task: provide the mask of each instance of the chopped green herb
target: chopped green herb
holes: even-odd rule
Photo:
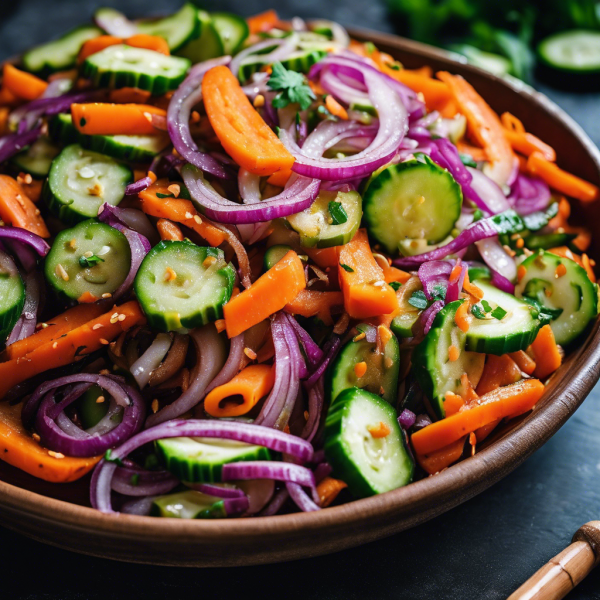
[[[477,167],[477,163],[471,156],[467,154],[459,153],[459,156],[461,161],[464,165],[470,167],[475,168]]]
[[[417,308],[422,310],[427,308],[428,302],[424,292],[422,290],[418,290],[414,292],[410,298],[409,297],[408,303]]]
[[[491,316],[498,320],[502,320],[507,314],[507,311],[502,308],[503,307],[498,306],[493,310],[491,312]]]
[[[370,55],[374,52],[376,51],[376,46],[371,42],[369,41],[364,44],[364,45],[366,52]]]
[[[482,309],[479,305],[473,305],[471,311],[474,317],[481,320],[482,320],[486,319],[486,315]]]
[[[328,205],[328,209],[331,217],[333,225],[337,225],[345,223],[348,221],[348,216],[343,206],[340,202],[330,201]]]
[[[482,211],[480,209],[476,209],[473,214],[473,222],[476,222],[482,219],[484,215]]]
[[[488,313],[492,311],[492,308],[490,304],[486,300],[482,300],[481,303],[482,306],[485,312]]]
[[[354,269],[353,269],[349,266],[346,264],[340,263],[340,265],[345,271],[350,273],[354,272]]]
[[[140,477],[139,473],[135,473],[131,476],[130,481],[131,485],[136,486],[140,483],[139,482]]]
[[[402,283],[395,281],[389,283],[390,287],[392,287],[396,292],[402,285]]]
[[[96,255],[93,255],[89,257],[81,256],[79,259],[79,263],[82,268],[90,268],[95,266],[101,262],[105,262],[104,260]]]
[[[167,194],[162,194],[164,193],[157,192],[156,195],[157,197],[162,199],[165,198],[172,198],[175,196],[171,193]]]
[[[299,103],[302,110],[307,109],[316,98],[315,94],[307,84],[303,74],[288,70],[279,62],[272,64],[272,73],[268,83],[268,88],[281,92],[273,99],[272,104],[274,108],[283,108],[291,103]]]
[[[447,291],[447,287],[440,283],[433,285],[432,295],[434,299],[439,300],[445,300],[446,295]]]
[[[385,63],[385,66],[392,70],[397,71],[399,71],[401,68],[400,64],[396,62],[391,62],[389,63]]]
[[[116,466],[123,466],[123,463],[121,459],[117,457],[113,457],[112,454],[112,449],[108,449],[105,454],[104,459],[108,462],[112,462],[116,464],[118,465]]]

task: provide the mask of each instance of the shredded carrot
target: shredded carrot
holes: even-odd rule
[[[536,365],[535,361],[525,352],[523,350],[519,350],[519,351],[511,353],[508,355],[516,364],[520,370],[528,375],[532,375],[535,371]]]
[[[533,353],[535,358],[536,365],[534,376],[540,379],[544,379],[556,371],[560,366],[562,362],[562,357],[555,340],[553,332],[550,325],[545,325],[539,331],[531,347]]]
[[[468,312],[469,304],[468,302],[463,302],[458,308],[455,315],[455,323],[464,333],[468,332],[470,325],[470,317]]]
[[[529,411],[540,399],[545,389],[543,384],[537,379],[530,379],[508,386],[499,388],[483,396],[469,408],[449,417],[431,424],[413,434],[411,440],[417,454],[428,454],[445,447],[466,435],[496,420],[508,417],[514,417]]]
[[[0,88],[0,106],[5,107],[12,107],[21,104],[23,101],[16,96],[4,86]]]
[[[367,363],[363,361],[362,362],[356,363],[354,366],[354,371],[357,378],[361,378],[366,374],[367,370]]]
[[[444,398],[444,409],[446,417],[452,416],[460,411],[465,405],[465,400],[460,396],[451,392],[447,392]]]
[[[83,304],[87,304],[96,302],[99,298],[95,296],[90,292],[86,291],[77,299],[78,303]]]
[[[182,232],[179,226],[171,221],[164,219],[159,219],[156,224],[157,229],[160,235],[162,240],[183,241],[184,237]]]
[[[580,256],[572,251],[566,246],[552,248],[547,252],[572,260],[585,269],[588,276],[592,282],[596,283],[596,276],[592,268],[589,257],[585,254]]]
[[[48,87],[48,83],[31,74],[20,70],[9,63],[5,63],[3,70],[3,87],[15,96],[24,100],[32,101],[40,97]]]
[[[380,254],[373,254],[375,261],[382,268],[384,275],[384,280],[388,283],[395,282],[406,283],[411,277],[410,273],[404,271],[392,266],[384,256]]]
[[[483,299],[484,295],[483,291],[476,285],[471,283],[469,279],[468,272],[464,276],[463,287],[464,291],[468,293],[472,298],[476,302],[471,302],[472,304],[478,302]]]
[[[251,104],[241,87],[237,78],[227,66],[217,66],[207,71],[202,82],[202,93],[205,109],[214,131],[226,152],[242,167],[256,175],[271,175],[275,172],[290,169],[294,162],[294,158]]]
[[[488,160],[487,154],[485,150],[481,148],[474,146],[463,140],[459,140],[457,144],[457,148],[459,152],[465,154],[469,155],[477,162],[483,162]]]
[[[373,438],[378,439],[387,437],[391,431],[388,425],[384,422],[380,422],[375,425],[371,425],[367,426],[367,429]]]
[[[7,175],[0,175],[0,218],[5,224],[23,228],[42,237],[47,238],[51,236],[43,219],[40,214],[40,211],[29,198],[20,184],[14,179]]]
[[[307,254],[312,261],[322,268],[333,267],[338,267],[338,256],[342,246],[334,247],[336,246],[322,249],[314,248],[303,248],[303,252]]]
[[[585,202],[596,200],[600,197],[600,189],[596,186],[584,180],[561,169],[555,164],[549,161],[539,152],[533,152],[529,157],[527,161],[527,168],[529,173],[541,177],[551,187],[562,193]]]
[[[344,303],[346,311],[351,317],[361,319],[391,313],[398,309],[398,301],[394,290],[386,284],[383,272],[373,257],[366,230],[360,229],[349,243],[340,247],[339,256],[339,262],[340,266],[338,270],[340,286],[344,296]]]
[[[515,383],[522,379],[521,371],[513,359],[507,354],[499,356],[493,355],[487,355],[485,366],[476,391],[481,396],[494,390],[500,387]]]
[[[251,34],[256,34],[268,31],[277,25],[279,21],[278,15],[275,10],[271,9],[264,12],[247,18],[246,20]]]
[[[297,254],[290,250],[281,260],[258,279],[248,288],[232,299],[225,305],[223,310],[227,333],[230,338],[234,337],[267,318],[290,303],[306,285],[303,265]]]
[[[425,76],[421,72],[405,69],[397,71],[396,79],[414,91],[422,94],[428,111],[438,110],[445,117],[453,117],[456,113],[456,104],[449,86],[444,82]]]
[[[454,362],[458,360],[460,356],[460,351],[456,346],[452,345],[449,348],[448,354],[448,358],[450,362]]]
[[[520,265],[517,270],[517,278],[519,282],[521,281],[526,274],[527,272],[526,268],[522,265]]]
[[[299,292],[295,298],[284,307],[285,312],[295,315],[300,315],[307,318],[317,316],[326,325],[331,325],[333,322],[331,314],[332,307],[342,307],[344,303],[343,293],[335,291],[326,291],[306,290],[306,289]]]
[[[232,378],[229,382],[215,388],[207,395],[204,401],[205,411],[210,415],[216,417],[234,417],[246,414],[264,397],[270,392],[273,387],[275,378],[274,367],[267,365],[256,364],[248,366]],[[227,402],[227,399],[234,400],[241,397],[242,402],[231,401]]]
[[[511,113],[505,112],[500,117],[502,123],[505,129],[505,135],[514,150],[528,156],[536,151],[541,152],[548,161],[556,161],[556,153],[554,149],[534,135],[527,133],[521,121]]]
[[[341,480],[330,477],[327,477],[317,485],[317,493],[321,501],[321,507],[324,508],[330,506],[342,490],[347,487],[347,484]]]
[[[329,94],[326,98],[325,105],[327,109],[332,115],[337,117],[343,120],[348,120],[348,112],[333,96]]]
[[[416,454],[416,459],[419,464],[428,474],[433,475],[440,472],[459,460],[463,454],[466,435],[449,445],[428,454]]]
[[[91,135],[149,135],[162,133],[153,126],[151,114],[166,117],[166,111],[146,104],[87,103],[83,104],[75,103],[71,105],[73,124],[81,133]]]

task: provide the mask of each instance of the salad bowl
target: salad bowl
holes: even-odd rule
[[[0,461],[0,517],[4,526],[42,542],[73,551],[116,560],[164,565],[206,567],[248,565],[292,560],[330,553],[376,540],[418,525],[443,513],[483,491],[507,475],[547,441],[574,413],[600,377],[600,324],[596,322],[585,340],[570,354],[548,383],[545,394],[532,412],[496,432],[473,456],[435,475],[387,493],[314,512],[281,515],[263,518],[208,520],[159,519],[121,514],[105,514],[88,507],[89,476],[75,483],[54,486],[33,478]],[[559,162],[569,171],[596,184],[600,184],[600,152],[577,124],[551,101],[520,81],[502,79],[467,64],[457,55],[394,36],[364,30],[350,29],[351,37],[371,42],[410,69],[429,64],[434,70],[449,70],[467,78],[498,113],[509,111],[528,125],[528,130],[541,137],[557,151]],[[600,208],[597,203],[574,205],[574,221],[585,222],[595,235],[592,240],[600,239]],[[600,261],[600,251],[592,242],[591,256]]]

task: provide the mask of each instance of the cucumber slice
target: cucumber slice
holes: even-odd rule
[[[312,49],[299,50],[292,53],[285,59],[281,60],[282,64],[286,69],[302,73],[308,73],[311,67],[322,59],[327,55],[327,51],[312,48]],[[238,74],[238,78],[243,82],[249,80],[251,76],[267,64],[261,57],[261,55],[255,55],[248,58],[240,67]]]
[[[484,293],[484,299],[472,309],[473,318],[470,323],[469,329],[466,335],[466,349],[470,351],[498,355],[524,350],[533,342],[541,325],[540,321],[536,318],[527,304],[514,296],[501,291],[490,284],[478,280],[477,285]],[[475,314],[484,315],[487,307],[484,302],[488,303],[492,310],[501,307],[506,313],[500,320],[488,313],[483,319],[475,318]]]
[[[156,497],[153,501],[150,512],[151,516],[176,518],[187,519],[200,519],[223,518],[227,517],[224,505],[223,499],[210,496],[200,492],[192,490]]]
[[[62,221],[67,224],[74,224],[85,219],[97,216],[99,207],[105,202],[116,206],[123,199],[126,186],[134,180],[131,170],[108,156],[83,149],[80,145],[74,144],[65,148],[53,161],[44,190],[44,196],[50,210]]]
[[[487,280],[491,279],[491,272],[489,268],[484,266],[469,266],[468,271],[469,281],[481,280],[482,279]]]
[[[537,231],[548,225],[549,221],[557,215],[559,206],[558,202],[553,202],[543,211],[538,211],[522,217],[525,228],[530,231]]]
[[[246,20],[234,14],[223,12],[217,12],[211,14],[212,21],[222,43],[224,50],[224,54],[229,55],[233,55],[238,52],[249,34],[249,28]]]
[[[503,56],[498,54],[486,52],[467,44],[451,44],[450,49],[466,57],[468,62],[473,65],[489,72],[499,77],[503,77],[512,71],[512,64],[510,60]]]
[[[380,395],[389,403],[395,403],[397,392],[400,357],[399,346],[396,337],[392,336],[385,346],[383,354],[377,352],[377,344],[368,342],[365,338],[356,342],[351,340],[344,346],[327,370],[325,382],[325,392],[329,401],[334,401],[344,390],[355,387]],[[358,378],[355,372],[355,364],[365,362],[368,366],[364,377]],[[357,325],[358,332],[369,325]]]
[[[80,420],[83,429],[88,429],[95,426],[108,412],[109,402],[106,396],[104,402],[98,403],[97,401],[100,396],[105,396],[105,392],[97,385],[92,385],[82,396],[78,401],[77,410],[77,414]]]
[[[29,148],[13,157],[11,161],[14,166],[21,171],[28,173],[37,178],[43,178],[48,175],[53,159],[60,153],[60,148],[52,143],[47,137],[41,137],[30,146]]]
[[[263,264],[265,271],[270,269],[286,255],[292,248],[286,245],[274,245],[266,250],[263,261]]]
[[[585,270],[573,261],[542,250],[526,259],[520,266],[520,271],[526,270],[515,288],[516,296],[525,300],[529,296],[558,315],[558,309],[563,311],[550,324],[558,344],[567,345],[584,332],[588,325],[598,315],[598,286],[590,281]],[[564,265],[565,275],[559,276],[558,267]]]
[[[206,11],[198,10],[198,18],[201,28],[201,32],[200,37],[189,42],[177,52],[177,55],[190,59],[193,64],[224,55],[224,47],[210,16]]]
[[[175,89],[182,83],[191,64],[188,59],[174,56],[167,56],[151,50],[131,47],[124,44],[119,44],[105,49],[88,57],[84,62],[82,73],[84,77],[90,78],[95,87],[107,87],[112,88],[133,87],[149,91],[155,95],[160,95]]]
[[[344,192],[321,191],[311,206],[302,212],[289,216],[287,220],[293,229],[299,233],[301,245],[308,248],[325,248],[347,244],[353,238],[359,227],[362,215],[362,202],[360,194],[354,191]]]
[[[223,305],[231,298],[235,277],[234,268],[225,262],[223,250],[209,247],[201,247],[186,241],[162,241],[146,255],[137,273],[134,284],[135,292],[150,325],[164,331],[173,331],[189,329],[201,326],[223,317]]]
[[[35,47],[24,54],[22,60],[26,69],[41,75],[47,75],[54,72],[70,69],[76,65],[77,57],[83,43],[102,34],[102,32],[99,28],[91,26],[83,26],[70,31],[60,38],[54,41]]]
[[[399,243],[408,239],[422,239],[434,244],[443,240],[450,234],[460,214],[463,200],[461,188],[448,171],[438,166],[427,157],[423,161],[415,159],[383,168],[372,175],[363,194],[364,218],[370,236],[382,245],[390,253],[398,253]]]
[[[390,328],[398,337],[403,338],[413,337],[413,333],[412,329],[419,317],[421,311],[408,302],[414,292],[418,290],[422,290],[422,285],[420,280],[417,276],[413,276],[397,290],[396,294],[398,301],[399,309],[399,313],[392,321]]]
[[[191,41],[199,37],[201,33],[201,24],[198,18],[196,7],[190,3],[186,3],[179,11],[166,18],[150,21],[144,21],[137,23],[138,32],[158,36],[164,38],[168,44],[171,52],[175,52]]]
[[[573,73],[590,74],[600,72],[600,32],[589,30],[572,30],[555,34],[543,40],[538,47],[538,53],[542,61],[547,65],[553,68]]]
[[[206,438],[194,438],[180,437],[160,440],[155,443],[164,461],[166,468],[181,481],[197,483],[199,482],[212,483],[221,481],[222,465],[233,462],[263,460],[272,460],[272,454],[267,448],[235,441]]]
[[[330,408],[326,419],[324,449],[327,460],[333,468],[333,474],[346,482],[351,493],[358,498],[370,496],[389,491],[406,485],[412,481],[414,470],[414,464],[405,444],[404,435],[397,422],[397,414],[392,406],[379,397],[359,388],[350,388],[340,394]],[[369,428],[377,427],[381,424],[388,427],[389,435],[377,438],[373,436]]]
[[[75,301],[87,292],[98,298],[107,293],[112,294],[123,283],[129,271],[131,262],[131,251],[128,241],[120,231],[93,218],[80,223],[72,228],[61,231],[56,237],[45,263],[45,275],[47,280],[54,289],[62,295]]]
[[[4,252],[0,251],[0,343],[4,343],[20,316],[24,306],[25,300],[25,288],[18,270],[14,262],[10,256]]]
[[[456,312],[463,300],[459,300],[448,304],[437,314],[430,330],[414,351],[412,359],[415,375],[423,391],[431,403],[432,408],[436,416],[441,419],[445,417],[444,400],[447,392],[459,394],[463,391],[460,379],[462,375],[480,371],[485,360],[485,355],[472,352],[465,351],[466,334],[459,329],[455,322]],[[449,355],[450,345],[460,350],[458,360],[450,362]]]
[[[578,234],[562,233],[551,233],[549,234],[532,234],[524,237],[524,243],[525,247],[531,250],[546,249],[556,248],[556,247],[568,245],[576,238]]]
[[[52,138],[64,144],[78,143],[84,148],[122,160],[136,162],[148,162],[161,152],[171,143],[168,134],[163,132],[152,135],[89,135],[80,133],[72,123],[72,117],[68,114],[58,114],[49,121],[49,132]]]

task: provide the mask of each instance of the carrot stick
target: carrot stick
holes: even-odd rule
[[[327,95],[325,105],[328,111],[333,115],[343,120],[348,120],[348,113],[346,109],[330,95]]]
[[[442,81],[437,80],[426,76],[417,71],[403,69],[397,72],[396,80],[397,79],[415,92],[423,94],[426,106],[431,111],[435,110],[442,111],[450,104],[454,104],[452,94],[448,85]],[[456,105],[454,105],[454,112],[456,112]]]
[[[374,258],[368,240],[366,230],[360,229],[349,243],[339,248],[339,275],[340,287],[344,296],[344,303],[346,311],[351,317],[361,319],[392,313],[398,309],[398,301],[394,290],[386,284],[383,271]]]
[[[562,362],[562,358],[555,340],[553,332],[550,325],[545,325],[539,331],[531,347],[535,357],[536,367],[534,372],[534,376],[540,379],[546,378],[551,374],[558,369]]]
[[[48,84],[39,78],[29,73],[20,70],[6,62],[3,69],[3,87],[11,93],[21,99],[31,101],[40,97],[46,89]]]
[[[147,104],[151,96],[150,92],[136,88],[125,87],[117,89],[111,90],[110,89],[108,97],[109,102],[120,104]]]
[[[160,133],[152,124],[151,115],[157,115],[166,117],[166,111],[150,105],[141,104],[88,103],[84,104],[71,104],[71,112],[74,126],[83,134],[94,135],[150,135]]]
[[[516,363],[520,370],[528,375],[532,375],[536,368],[536,364],[534,360],[526,353],[522,350],[508,354],[515,363]]]
[[[344,305],[344,298],[342,292],[332,291],[324,291],[308,290],[304,289],[298,293],[296,297],[285,305],[284,310],[293,315],[300,315],[307,318],[317,316],[326,325],[332,325],[331,308]]]
[[[84,42],[78,54],[78,63],[83,63],[88,57],[101,51],[111,46],[122,44],[123,40],[122,38],[110,35],[101,35]]]
[[[268,31],[278,24],[279,20],[278,16],[275,10],[271,9],[264,12],[247,18],[246,21],[249,28],[250,34],[256,34]]]
[[[251,104],[242,89],[236,76],[226,66],[218,66],[209,70],[204,76],[202,83],[202,92],[205,108],[210,122],[225,151],[242,167],[256,175],[271,175],[275,172],[290,169],[294,162],[293,157]]]
[[[396,282],[405,283],[410,279],[411,275],[408,273],[390,265],[386,257],[380,254],[373,254],[375,261],[382,269],[386,283]]]
[[[36,203],[40,200],[43,188],[44,181],[40,179],[33,179],[30,174],[20,173],[17,177],[17,181],[21,186],[26,195],[32,202]]]
[[[338,267],[338,258],[341,247],[331,247],[322,249],[314,248],[303,248],[303,250],[311,259],[314,262],[321,268],[334,267]]]
[[[459,152],[470,155],[475,161],[480,162],[487,161],[488,159],[487,155],[484,149],[474,146],[463,140],[459,140],[457,144],[457,148]]]
[[[586,202],[595,200],[600,197],[600,189],[596,186],[584,180],[561,169],[555,164],[549,161],[539,152],[533,152],[529,157],[527,161],[527,169],[530,174],[537,175],[543,179],[549,186],[566,195]]]
[[[522,379],[521,371],[515,362],[509,355],[506,354],[501,356],[487,355],[484,369],[476,390],[478,395],[482,396],[500,387],[515,383]]]
[[[132,47],[147,49],[169,56],[170,52],[169,46],[165,39],[159,36],[146,34],[136,34],[124,40],[125,44]]]
[[[158,231],[160,235],[162,240],[183,241],[184,237],[182,232],[178,225],[166,219],[159,219],[156,225]]]
[[[180,198],[174,198],[172,192],[168,189],[171,185],[165,178],[157,181],[139,194],[142,210],[148,215],[180,223],[192,229],[202,237],[212,246],[220,246],[227,238],[225,232],[211,224],[204,221],[195,208],[191,201]]]
[[[321,507],[324,508],[331,505],[332,503],[343,489],[347,487],[347,484],[341,480],[330,477],[325,477],[317,486],[317,493],[321,501]]]
[[[432,475],[437,473],[448,467],[459,460],[463,453],[466,436],[464,436],[449,445],[428,454],[416,454],[416,459],[419,464],[428,474]]]
[[[460,396],[451,392],[447,392],[444,398],[444,408],[446,416],[447,417],[451,416],[459,412],[466,404],[464,399]]]
[[[543,384],[537,379],[530,379],[508,386],[499,388],[483,396],[469,408],[452,416],[436,422],[414,433],[411,438],[414,449],[419,454],[429,454],[450,444],[470,433],[494,421],[507,417],[514,417],[529,411],[540,399],[545,389]]]
[[[273,389],[275,376],[273,367],[269,365],[254,364],[248,366],[235,376],[227,383],[213,389],[206,397],[204,403],[205,411],[210,415],[216,417],[234,417],[246,414],[264,397]],[[234,396],[241,396],[243,401],[240,403],[231,401],[222,406],[222,402]]]
[[[285,187],[286,184],[292,174],[292,169],[286,169],[277,172],[273,174],[268,178],[267,182],[273,185],[281,187]]]
[[[504,134],[504,128],[498,116],[472,86],[462,77],[441,71],[436,74],[438,78],[447,84],[460,112],[467,118],[470,136],[485,150],[490,164],[489,176],[500,185],[505,184],[512,172],[514,160],[514,153]]]
[[[540,152],[548,161],[556,161],[556,153],[553,148],[535,136],[529,133],[519,133],[505,129],[505,136],[513,149],[514,150],[529,157],[534,152]]]
[[[37,442],[23,426],[21,418],[22,403],[12,406],[8,403],[0,403],[0,458],[9,464],[22,470],[31,475],[52,483],[65,483],[77,480],[90,471],[101,458],[101,456],[81,458],[77,458],[59,455],[52,455]]]
[[[23,228],[42,237],[46,238],[51,237],[43,219],[40,215],[40,211],[25,193],[21,185],[14,179],[7,175],[0,175],[0,218],[5,224]]]
[[[299,292],[305,288],[306,282],[302,262],[294,251],[290,250],[279,262],[260,277],[248,288],[233,298],[225,305],[223,310],[227,333],[230,338],[235,337],[283,308],[297,296]]]
[[[123,332],[134,326],[145,322],[145,318],[140,309],[137,301],[131,301],[81,325],[55,340],[40,345],[24,356],[19,357],[0,364],[0,399],[4,396],[13,386],[44,371],[76,362],[84,356],[99,349]],[[123,321],[118,320],[119,315],[126,315]]]

